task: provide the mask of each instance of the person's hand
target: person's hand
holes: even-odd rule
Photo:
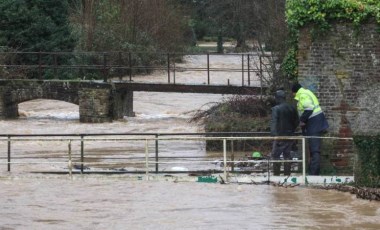
[[[301,127],[305,127],[306,125],[306,123],[305,123],[301,121],[300,120],[299,126]]]

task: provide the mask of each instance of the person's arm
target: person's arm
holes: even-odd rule
[[[297,130],[297,126],[298,127],[300,122],[298,113],[295,107],[293,105],[292,107],[292,117],[293,127],[292,125],[293,129],[293,133],[294,132]]]
[[[277,110],[274,106],[272,109],[271,121],[270,130],[272,136],[277,136],[278,134],[277,127],[278,117]]]
[[[300,121],[306,124],[307,121],[313,112],[313,110],[304,110],[304,111],[300,118]]]
[[[309,95],[303,94],[300,98],[300,102],[303,109],[304,110],[300,117],[300,122],[304,123],[305,125],[307,122],[307,121],[313,112],[314,108],[313,102]]]

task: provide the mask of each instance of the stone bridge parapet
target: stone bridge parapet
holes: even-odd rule
[[[230,94],[257,95],[267,88],[263,87],[251,86],[215,85],[191,85],[158,83],[111,82],[76,80],[48,80],[0,79],[0,119],[11,118],[18,118],[18,104],[27,101],[37,99],[50,99],[63,101],[79,105],[79,113],[81,122],[97,123],[102,122],[108,122],[128,116],[134,116],[133,107],[133,91],[158,92],[195,93]]]
[[[80,121],[94,123],[103,122],[107,122],[127,116],[133,115],[132,93],[125,90],[116,90],[114,86],[110,83],[96,82],[70,81],[51,80],[47,81],[37,80],[0,80],[0,118],[18,118],[18,104],[27,101],[37,99],[50,99],[63,101],[79,105]]]

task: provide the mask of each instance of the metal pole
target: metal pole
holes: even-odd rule
[[[302,156],[303,162],[302,160],[303,174],[303,182],[305,185],[306,181],[306,140],[304,136],[302,139]]]
[[[122,81],[123,74],[123,70],[124,70],[122,67],[122,54],[120,51],[118,54],[119,71],[119,81]]]
[[[158,164],[158,159],[159,161],[158,154],[158,134],[156,134],[155,137],[156,138],[155,143],[155,162],[156,160],[155,167],[155,172],[157,175],[159,167]]]
[[[146,180],[149,180],[149,166],[148,159],[149,161],[148,156],[148,139],[146,139],[145,150],[145,159],[146,175]]]
[[[244,54],[242,54],[242,86],[244,86]]]
[[[248,75],[248,86],[250,86],[250,54],[247,54],[247,61]]]
[[[7,150],[8,154],[8,172],[12,171],[11,170],[11,138],[8,134],[8,152]]]
[[[226,150],[227,148],[226,139],[223,139],[223,153],[224,169],[224,174],[225,182],[227,182],[227,150]]]
[[[69,156],[68,165],[70,178],[72,179],[72,163],[71,148],[71,140],[69,140],[68,147],[68,158]]]
[[[39,79],[42,80],[42,54],[40,50],[39,53]]]
[[[84,161],[84,139],[83,141],[84,136],[82,134],[81,136],[81,173],[83,173],[84,167],[83,163]]]
[[[209,53],[207,53],[207,80],[209,86],[210,84],[210,64],[209,57]]]
[[[168,83],[170,83],[170,55],[168,52],[167,57],[167,67],[168,79]]]
[[[259,65],[260,67],[260,71],[259,69],[260,75],[260,98],[262,98],[263,93],[262,78],[262,57],[260,54],[259,59],[260,65]]]
[[[235,141],[231,140],[231,156],[232,166],[231,171],[234,172],[234,142]]]
[[[103,55],[103,81],[106,82],[107,82],[107,73],[106,69],[107,67],[107,63],[106,52],[104,52]]]
[[[128,54],[129,58],[129,81],[132,81],[132,57],[131,53]]]
[[[53,54],[54,64],[54,78],[57,78],[57,57],[56,53]]]
[[[175,62],[172,64],[174,65],[173,74],[173,84],[177,83],[176,82],[176,74],[175,70],[176,66],[175,68]]]

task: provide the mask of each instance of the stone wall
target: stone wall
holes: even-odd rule
[[[110,89],[104,88],[84,88],[79,91],[79,106],[80,122],[97,123],[104,122],[108,122],[112,121],[112,117],[110,115],[112,114],[110,96],[111,98]]]
[[[369,23],[358,28],[354,28],[351,24],[335,24],[330,32],[322,35],[312,36],[311,28],[305,28],[300,31],[299,51],[298,55],[299,71],[299,81],[303,86],[308,88],[315,92],[319,99],[321,105],[327,116],[330,126],[329,133],[334,136],[343,137],[350,137],[354,134],[370,134],[379,133],[380,127],[380,40],[379,25],[373,23]],[[352,145],[351,141],[345,140],[333,141],[333,151],[329,157],[333,165],[337,167],[343,167],[347,165],[352,156]]]

